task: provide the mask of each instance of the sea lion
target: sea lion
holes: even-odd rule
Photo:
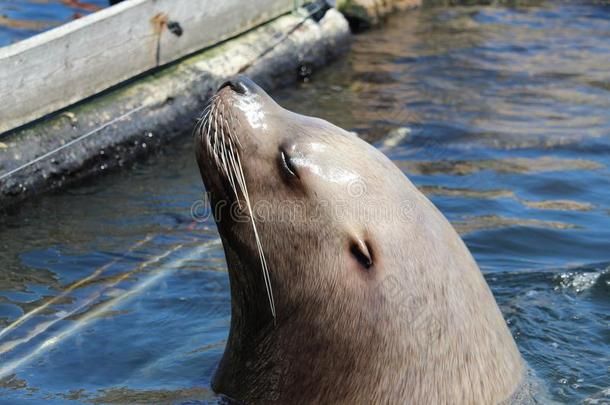
[[[492,404],[510,400],[524,378],[524,362],[481,271],[461,239],[442,214],[385,155],[355,135],[324,120],[297,114],[281,108],[256,84],[243,76],[226,82],[213,97],[195,131],[197,159],[226,255],[231,293],[231,324],[226,348],[212,383],[214,391],[246,403],[299,403]]]

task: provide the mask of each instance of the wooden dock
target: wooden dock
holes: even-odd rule
[[[294,0],[201,0],[194,2],[183,0],[130,0],[18,43],[0,49],[0,95],[3,102],[0,106],[0,208],[14,206],[25,198],[121,167],[162,147],[164,143],[191,131],[207,100],[224,80],[238,73],[247,74],[268,90],[276,86],[296,81],[304,66],[308,70],[324,66],[346,49],[350,35],[348,22],[338,10],[307,5],[294,10]]]
[[[0,48],[0,133],[13,129],[84,99],[143,73],[229,39],[293,10],[295,4],[294,0],[129,0],[14,44]]]

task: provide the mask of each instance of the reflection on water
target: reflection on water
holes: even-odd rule
[[[0,47],[16,42],[83,16],[109,6],[108,0],[90,0],[86,1],[74,0],[0,0]]]
[[[437,205],[461,233],[486,276],[524,356],[558,402],[610,402],[610,112],[610,7],[598,5],[577,5],[543,2],[527,7],[440,7],[423,9],[389,18],[386,27],[356,37],[349,55],[298,88],[275,92],[276,99],[290,109],[325,118],[359,134],[386,152]],[[189,138],[149,160],[130,169],[25,204],[21,211],[0,219],[0,402],[15,403],[27,401],[117,403],[203,403],[214,399],[208,386],[228,333],[230,300],[222,250],[212,222],[194,222],[189,212],[203,192]]]

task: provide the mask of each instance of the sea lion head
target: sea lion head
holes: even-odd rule
[[[266,284],[260,257],[265,261],[275,309],[276,323],[309,306],[338,294],[336,290],[346,289],[356,302],[363,299],[365,289],[382,275],[385,245],[377,240],[401,216],[408,217],[411,201],[405,199],[397,212],[389,212],[386,219],[379,213],[379,203],[392,197],[399,204],[403,193],[389,196],[387,190],[394,187],[395,178],[404,179],[402,173],[374,148],[353,134],[321,119],[296,114],[281,107],[257,85],[244,76],[224,83],[214,97],[198,130],[198,163],[213,205],[219,230],[232,259],[241,262],[237,269],[229,262],[229,272],[237,272],[231,281],[251,276]],[[239,295],[254,293],[248,306],[264,304],[256,318],[269,321],[272,313],[266,291],[260,296],[253,280],[244,280],[247,284]]]
[[[231,290],[231,327],[227,346],[213,384],[218,391],[249,402],[279,400],[300,396],[308,401],[329,402],[365,394],[370,398],[404,400],[405,393],[426,402],[438,402],[459,395],[474,401],[492,402],[515,387],[510,377],[491,392],[477,381],[473,389],[462,394],[460,373],[447,375],[447,388],[432,395],[422,379],[445,372],[446,363],[471,362],[475,351],[495,350],[491,346],[499,344],[513,345],[490,362],[475,360],[476,373],[467,376],[489,373],[487,366],[519,375],[521,360],[491,294],[470,254],[449,223],[386,156],[357,136],[321,119],[300,115],[282,108],[255,83],[242,76],[224,83],[208,104],[195,132],[197,159],[226,254]],[[464,340],[465,353],[452,353],[454,342],[445,331]],[[479,342],[467,342],[469,335],[478,335]]]

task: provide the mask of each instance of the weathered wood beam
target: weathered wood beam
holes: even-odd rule
[[[242,33],[291,10],[294,5],[294,0],[130,0],[79,19],[49,31],[0,49],[0,133],[10,130],[77,102],[151,69],[168,63]]]

